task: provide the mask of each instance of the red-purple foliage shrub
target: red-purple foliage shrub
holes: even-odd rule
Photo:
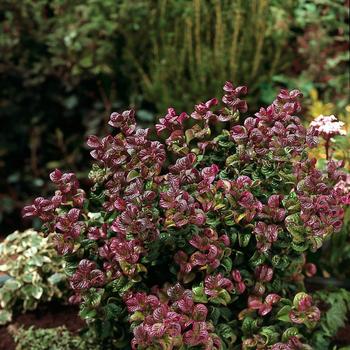
[[[216,98],[196,105],[193,114],[177,114],[172,107],[156,126],[157,135],[166,142],[152,140],[149,129],[137,129],[134,110],[111,114],[109,125],[116,129],[114,133],[101,139],[91,135],[87,143],[95,160],[90,177],[94,184],[88,197],[80,188],[75,176],[56,170],[49,176],[59,188],[51,199],[39,198],[24,210],[24,217],[37,216],[44,222],[43,230],[53,236],[58,252],[66,257],[67,269],[73,294],[70,301],[81,305],[81,316],[98,326],[99,335],[123,349],[275,349],[308,349],[308,336],[320,317],[320,312],[307,294],[303,293],[303,277],[315,273],[315,265],[305,262],[305,251],[319,249],[326,237],[341,229],[343,213],[341,190],[334,185],[344,178],[338,163],[329,162],[329,172],[323,173],[315,168],[315,159],[308,159],[308,149],[317,143],[316,130],[304,128],[296,114],[301,111],[299,90],[281,91],[271,105],[252,116],[246,117],[243,124],[237,123],[241,113],[246,113],[248,108],[242,97],[248,90],[244,87],[235,87],[228,81],[224,87],[223,107]],[[222,131],[216,136],[212,135],[212,126],[222,122]]]

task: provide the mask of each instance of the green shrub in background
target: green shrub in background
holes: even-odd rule
[[[275,74],[288,66],[288,40],[292,35],[290,28],[293,22],[292,12],[297,3],[293,0],[254,0],[250,1],[238,0],[233,1],[221,0],[191,0],[173,1],[159,0],[157,1],[144,1],[124,2],[120,12],[122,26],[120,30],[125,39],[124,56],[129,65],[131,75],[136,83],[140,81],[141,95],[148,101],[155,104],[157,111],[163,111],[170,105],[187,112],[193,105],[193,98],[198,102],[220,93],[222,82],[229,78],[238,84],[245,82],[253,91],[257,91],[260,83],[267,81]]]
[[[299,86],[306,97],[310,98],[308,103],[312,103],[311,92],[316,89],[319,93],[319,97],[322,101],[331,102],[337,107],[331,113],[341,113],[349,102],[350,84],[350,75],[349,66],[350,62],[349,39],[349,2],[345,0],[297,0],[293,15],[293,22],[295,45],[295,56],[291,62],[292,66],[291,71],[287,71],[283,74],[274,76],[274,81],[271,85],[271,95],[275,94],[273,88],[276,84],[284,84],[289,87]]]
[[[349,40],[349,2],[342,0],[316,0],[311,1],[303,0],[299,0],[299,5],[296,9],[295,14],[296,25],[303,29],[303,34],[297,38],[298,50],[304,64],[301,74],[305,80],[307,79],[315,84],[315,86],[322,94],[322,100],[335,102],[337,108],[344,108],[349,102],[349,97],[350,79],[348,66],[350,61]]]
[[[57,255],[56,251],[48,239],[41,236],[35,231],[28,230],[22,233],[17,231],[7,237],[0,245],[0,271],[8,274],[11,278],[6,281],[0,288],[0,325],[5,324],[11,320],[13,311],[17,310],[21,311],[32,310],[36,308],[40,302],[46,302],[56,298],[62,298],[67,287],[65,282],[66,280],[63,270],[64,266],[63,259]]]
[[[97,2],[93,1],[27,0],[19,1],[5,0],[0,3],[0,111],[1,121],[0,144],[0,224],[4,225],[3,231],[9,232],[18,227],[19,209],[23,200],[33,193],[43,190],[43,175],[50,169],[60,166],[64,168],[72,164],[84,165],[84,156],[79,148],[86,134],[98,128],[98,124],[103,122],[103,111],[109,108],[103,104],[105,93],[105,85],[111,84],[118,72],[118,59],[114,46],[117,22],[115,17],[117,2],[113,1]],[[37,152],[40,148],[45,152]],[[16,210],[15,215],[9,216]]]

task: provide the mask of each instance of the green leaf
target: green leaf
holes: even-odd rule
[[[44,290],[43,289],[41,286],[30,286],[31,295],[36,299],[38,300],[40,299],[42,295]]]
[[[251,234],[239,234],[238,237],[238,239],[240,247],[246,247],[249,243],[251,236]]]
[[[251,265],[251,266],[255,267],[264,263],[266,259],[266,256],[258,251],[255,251],[255,252],[251,258],[250,258],[249,262]]]
[[[214,324],[215,325],[217,324],[220,317],[221,316],[220,307],[212,306],[211,305],[209,309],[210,313],[210,318],[211,320]]]
[[[88,216],[91,220],[91,221],[103,223],[103,218],[101,212],[90,212],[89,211]]]
[[[23,309],[26,310],[35,310],[38,305],[37,299],[36,301],[34,298],[28,297],[30,298],[25,299],[23,303]]]
[[[88,55],[84,57],[80,60],[80,65],[84,68],[88,68],[92,66],[93,64],[93,57],[92,55]]]
[[[16,294],[11,291],[7,291],[3,288],[1,288],[0,291],[0,306],[4,308],[10,303],[11,303],[11,299],[12,301],[13,299],[15,295]]]
[[[66,278],[64,274],[60,273],[56,273],[52,275],[48,278],[48,282],[54,285],[59,283],[65,280]]]
[[[22,284],[18,281],[14,279],[10,279],[6,281],[4,285],[4,289],[11,291],[14,291],[20,288]]]
[[[250,316],[246,316],[243,321],[242,326],[243,335],[244,334],[249,334],[254,332],[257,328],[256,325],[257,327],[256,321],[258,320],[255,320],[251,317]]]
[[[231,272],[232,270],[233,263],[232,262],[231,258],[225,257],[227,258],[225,258],[221,261],[221,265],[223,266],[226,271],[227,272]]]
[[[281,270],[285,269],[289,265],[289,261],[287,256],[275,255],[274,255],[271,260],[272,264],[275,268],[277,268]]]
[[[0,310],[0,325],[4,325],[6,324],[12,320],[12,313],[10,311],[6,310]]]
[[[120,293],[122,294],[126,292],[131,288],[132,288],[135,283],[135,282],[131,280],[129,281],[120,289]]]
[[[285,305],[279,310],[276,316],[278,320],[286,322],[291,322],[290,319],[289,314],[291,310],[291,306],[287,305]]]
[[[225,305],[225,306],[231,301],[231,297],[228,291],[223,289],[219,292],[218,296],[210,298],[210,301],[217,304]]]
[[[33,256],[32,256],[30,260],[28,262],[29,265],[32,265],[40,267],[43,265],[44,261],[44,257],[40,255],[35,255]]]
[[[183,280],[184,284],[188,284],[189,283],[195,279],[196,275],[194,272],[191,272],[183,276]]]
[[[237,340],[237,336],[232,328],[227,324],[220,323],[216,328],[218,334],[230,345],[232,345]]]
[[[145,318],[145,317],[141,311],[137,311],[135,312],[131,315],[130,320],[132,322],[142,322]]]
[[[80,317],[85,320],[92,319],[96,316],[96,310],[83,304],[81,307],[79,314]]]
[[[46,239],[39,235],[40,234],[35,231],[32,231],[32,233],[30,237],[30,246],[33,247],[37,248],[39,249],[44,242],[47,244],[47,239]]]
[[[302,252],[306,251],[309,247],[309,244],[305,242],[300,243],[298,244],[294,242],[292,242],[291,245],[292,249],[297,252]]]
[[[206,295],[205,296],[204,287],[203,285],[200,285],[196,287],[191,288],[194,295],[193,300],[196,302],[203,303],[207,303],[208,301],[208,299]]]
[[[287,329],[286,329],[282,335],[282,340],[283,342],[287,342],[292,336],[297,336],[299,333],[297,328],[295,327],[291,327]]]
[[[97,308],[101,303],[102,298],[104,293],[104,289],[100,289],[92,288],[83,295],[84,303],[84,305],[87,307]]]
[[[272,325],[268,327],[263,327],[259,333],[259,334],[265,338],[265,345],[270,344],[270,345],[274,344],[278,341],[279,337],[279,334]]]
[[[123,286],[126,284],[127,280],[124,276],[122,276],[112,281],[108,286],[111,287],[113,292],[120,292]]]
[[[139,172],[135,170],[132,170],[128,173],[127,178],[127,182],[130,182],[136,178],[140,177],[140,173]]]
[[[23,276],[23,280],[25,283],[29,283],[32,284],[34,281],[35,277],[33,273],[27,273]]]
[[[66,275],[71,276],[74,274],[77,268],[78,264],[76,261],[67,261],[64,268],[64,271]]]
[[[215,227],[219,225],[220,223],[220,218],[218,218],[217,216],[214,218],[207,218],[207,221],[206,221],[209,226]],[[227,225],[227,222],[226,223]]]
[[[111,320],[115,319],[119,318],[118,317],[122,312],[123,311],[121,307],[120,306],[113,303],[109,303],[104,307],[105,315],[106,313],[106,318]]]
[[[302,223],[300,219],[300,215],[299,213],[295,213],[286,217],[285,221],[288,232],[292,235],[294,244],[295,243],[301,243],[305,241],[306,235],[306,230]]]

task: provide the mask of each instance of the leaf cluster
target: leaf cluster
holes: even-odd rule
[[[56,298],[62,299],[67,292],[66,278],[64,271],[64,262],[62,258],[57,255],[53,245],[48,238],[44,238],[37,232],[31,229],[24,232],[15,232],[8,236],[0,245],[0,271],[10,276],[0,288],[0,324],[5,324],[11,320],[13,312],[33,310],[37,307],[40,302],[46,302]]]

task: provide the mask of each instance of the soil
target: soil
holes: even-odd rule
[[[40,328],[52,328],[65,325],[70,332],[76,333],[86,325],[78,316],[78,308],[73,306],[65,306],[55,303],[51,303],[29,313],[18,315],[13,319],[12,325],[23,326],[26,328],[33,326]],[[8,325],[6,326],[0,327],[0,350],[15,350],[15,344],[12,337],[7,330]]]
[[[346,325],[346,326],[340,329],[337,334],[334,340],[335,340],[335,343],[339,346],[343,346],[350,345],[350,325]]]

